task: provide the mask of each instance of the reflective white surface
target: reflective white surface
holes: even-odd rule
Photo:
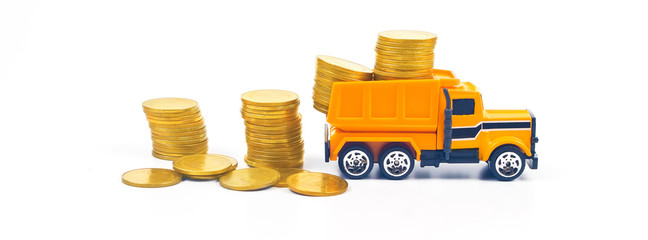
[[[645,7],[620,0],[609,4],[572,1],[546,1],[532,5],[517,1],[451,1],[447,3],[398,1],[362,3],[327,1],[321,3],[265,1],[255,3],[207,1],[0,1],[0,133],[2,197],[0,201],[1,239],[67,238],[152,239],[228,238],[337,239],[585,239],[645,239],[646,195],[646,121],[645,94],[647,44]],[[210,152],[237,157],[242,169],[245,150],[244,128],[240,113],[240,93],[255,89],[285,89],[300,94],[306,152],[305,169],[340,175],[337,162],[323,163],[322,125],[325,117],[310,106],[316,54],[328,54],[372,67],[377,33],[388,29],[411,29],[428,31],[438,34],[435,67],[453,70],[458,77],[480,87],[486,109],[531,109],[538,118],[539,170],[526,170],[515,182],[498,182],[489,175],[486,164],[416,168],[407,180],[393,181],[380,178],[377,165],[367,180],[349,180],[349,191],[339,196],[317,198],[297,195],[282,187],[250,192],[229,191],[214,181],[184,181],[172,187],[156,189],[135,188],[121,184],[120,175],[128,170],[146,167],[171,168],[171,162],[152,158],[150,134],[140,103],[155,97],[187,97],[199,102],[208,129]],[[500,224],[506,224],[507,232],[502,234]]]

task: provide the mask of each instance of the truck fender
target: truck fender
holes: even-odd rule
[[[488,147],[481,157],[485,161],[489,159],[491,153],[496,149],[501,146],[506,145],[512,145],[516,146],[522,150],[527,156],[531,156],[531,152],[528,146],[527,146],[518,138],[510,136],[504,136],[506,137],[501,137],[496,139],[489,144]]]

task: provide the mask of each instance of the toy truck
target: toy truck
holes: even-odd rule
[[[337,82],[333,84],[327,119],[325,134],[325,162],[338,161],[340,169],[345,176],[352,179],[367,178],[373,167],[373,163],[377,162],[384,177],[396,180],[406,178],[412,171],[417,160],[421,166],[438,166],[442,163],[476,163],[486,161],[490,170],[497,179],[507,181],[515,179],[521,175],[527,165],[532,169],[537,169],[538,157],[535,151],[535,145],[538,141],[536,134],[536,119],[529,110],[484,110],[480,92],[473,84],[457,80],[451,71],[434,69],[432,79],[414,80],[352,82]]]

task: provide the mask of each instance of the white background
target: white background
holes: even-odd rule
[[[648,39],[645,24],[648,20],[642,1],[458,1],[405,1],[352,3],[348,1],[261,1],[253,2],[112,0],[108,1],[0,1],[0,170],[0,239],[54,238],[87,239],[226,239],[411,239],[557,239],[595,237],[605,239],[646,239],[646,162],[645,91]],[[459,78],[480,86],[487,109],[531,109],[538,117],[539,170],[528,170],[514,182],[498,182],[488,175],[485,164],[416,168],[408,180],[391,181],[380,178],[376,167],[370,180],[349,180],[349,191],[336,197],[305,197],[281,187],[251,192],[229,191],[214,182],[184,181],[172,187],[156,189],[133,188],[120,183],[121,173],[146,166],[171,168],[171,162],[152,158],[150,134],[140,103],[156,97],[185,97],[198,100],[208,128],[210,152],[230,155],[242,161],[245,149],[243,122],[239,113],[241,92],[268,88],[294,91],[300,95],[306,146],[305,169],[340,174],[336,163],[324,163],[322,144],[324,116],[312,108],[311,94],[317,54],[328,54],[373,67],[375,38],[380,30],[415,29],[438,34],[435,68],[453,70]]]

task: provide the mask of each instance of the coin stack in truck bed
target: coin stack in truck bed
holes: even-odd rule
[[[298,95],[292,92],[280,90],[257,90],[244,93],[241,97],[243,103],[241,113],[244,120],[245,126],[246,139],[248,150],[244,160],[249,166],[256,167],[282,168],[291,167],[300,167],[303,165],[304,145],[301,135],[301,116],[298,112],[298,108],[300,103]]]
[[[373,74],[372,70],[359,64],[339,58],[322,55],[317,56],[315,83],[313,89],[313,107],[317,110],[327,115],[330,98],[333,83],[343,81],[371,81],[373,78]]]
[[[160,159],[171,160],[176,160],[185,155],[202,154],[207,152],[208,148],[205,125],[197,102],[189,99],[179,98],[159,98],[145,101],[142,105],[148,121],[153,142],[153,156]]]
[[[379,33],[375,50],[376,52],[376,59],[374,69],[374,79],[377,80],[418,79],[432,78],[432,74],[434,59],[434,49],[437,38],[436,34],[420,31],[398,30],[394,31],[386,31]]]

